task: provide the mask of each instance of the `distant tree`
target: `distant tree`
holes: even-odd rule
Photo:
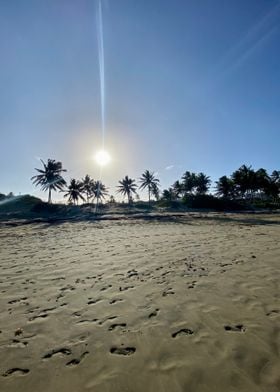
[[[151,191],[152,197],[153,195],[158,202],[160,196],[159,192],[160,194],[159,185],[157,183],[153,183],[152,186]]]
[[[153,187],[154,186],[159,184],[159,179],[156,178],[154,174],[148,170],[146,170],[142,175],[139,180],[141,185],[140,185],[139,189],[143,189],[147,188],[148,190],[148,194],[149,206],[150,204],[150,199]]]
[[[182,188],[184,195],[192,194],[196,186],[196,174],[188,171],[186,171],[182,177]]]
[[[265,193],[265,195],[269,195],[270,182],[271,180],[266,170],[262,168],[259,168],[254,174],[253,186],[254,194],[259,193],[261,194],[261,198]]]
[[[200,195],[206,194],[208,191],[210,187],[211,182],[210,177],[209,177],[205,174],[201,172],[196,176],[195,181],[196,193]]]
[[[83,183],[72,178],[66,192],[65,193],[64,197],[68,197],[68,201],[69,203],[78,204],[79,199],[85,201],[85,200],[82,193],[83,193]]]
[[[239,169],[234,172],[233,173],[231,177],[234,182],[237,191],[241,197],[248,197],[252,198],[255,190],[256,188],[256,176],[254,171],[251,166],[242,165]]]
[[[272,181],[278,185],[280,186],[280,171],[274,170],[271,175],[271,177],[270,175]]]
[[[32,181],[35,186],[40,186],[43,191],[48,191],[48,203],[51,203],[51,194],[52,190],[58,190],[62,191],[66,184],[66,182],[60,173],[67,171],[62,168],[62,163],[49,158],[46,164],[42,159],[41,161],[43,165],[44,169],[34,169],[41,174],[36,175],[31,178]]]
[[[89,203],[90,199],[93,195],[94,185],[94,180],[88,175],[87,174],[83,180],[82,178],[83,193],[85,193],[86,197],[87,203]]]
[[[116,202],[115,199],[113,195],[110,195],[108,203],[113,204],[117,203]]]
[[[108,190],[104,184],[101,181],[97,180],[99,181],[94,181],[93,187],[92,189],[92,193],[95,201],[96,198],[96,203],[98,204],[100,199],[103,200],[108,194]]]
[[[175,200],[176,198],[176,197],[172,188],[167,188],[169,189],[164,189],[162,193],[162,200],[168,201],[170,202]]]
[[[235,189],[233,180],[232,179],[227,177],[228,176],[221,176],[217,182],[216,180],[216,195],[220,196],[224,198],[233,198],[235,193]]]
[[[184,185],[178,180],[176,180],[172,186],[173,193],[175,197],[176,198],[180,198],[184,192]]]
[[[136,186],[135,180],[130,178],[127,176],[125,176],[119,183],[117,192],[122,194],[128,198],[128,203],[131,203],[132,199],[132,194],[136,194],[137,184]]]
[[[267,194],[273,198],[275,200],[277,200],[279,198],[280,192],[280,171],[274,170],[271,175],[269,179],[269,184],[267,190]]]

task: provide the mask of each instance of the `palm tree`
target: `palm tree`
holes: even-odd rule
[[[260,195],[262,198],[265,193],[267,195],[269,192],[269,187],[271,179],[270,178],[266,170],[262,168],[260,168],[255,172],[254,179],[254,184],[253,182],[255,192],[260,192]]]
[[[148,170],[146,170],[141,176],[139,181],[141,185],[140,185],[139,189],[143,189],[147,188],[148,190],[148,194],[149,206],[150,204],[150,198],[152,190],[153,185],[158,185],[159,181],[159,179],[155,178],[155,177],[154,173],[153,173]]]
[[[234,181],[226,176],[221,176],[217,182],[216,180],[216,193],[217,195],[225,198],[229,198],[234,197],[235,188],[234,187]]]
[[[174,192],[172,188],[167,188],[169,189],[164,189],[162,193],[162,200],[169,201],[169,202],[174,201],[175,197]]]
[[[94,180],[88,175],[87,174],[83,180],[82,178],[83,191],[86,195],[87,201],[88,204],[90,199],[93,196]]]
[[[58,190],[62,191],[67,182],[64,179],[60,173],[68,171],[62,168],[62,163],[58,161],[52,159],[48,159],[47,164],[41,159],[44,169],[39,169],[35,168],[40,174],[36,175],[31,178],[32,182],[37,186],[41,186],[41,190],[48,191],[48,203],[51,203],[51,194],[52,190]]]
[[[196,183],[196,174],[188,171],[186,171],[182,177],[182,186],[184,194],[185,195],[186,195],[193,192],[194,187],[195,189]]]
[[[271,175],[270,178],[268,188],[266,193],[271,196],[276,201],[279,196],[280,192],[280,171],[278,171],[274,170]]]
[[[272,181],[280,186],[280,171],[274,170],[271,175],[271,177],[270,175]]]
[[[64,197],[68,197],[68,199],[69,203],[73,202],[74,204],[78,203],[79,198],[85,201],[85,200],[82,193],[83,191],[83,183],[72,178],[66,192],[65,193]]]
[[[98,180],[99,181],[94,181],[92,189],[93,198],[97,200],[97,205],[99,204],[99,200],[102,199],[103,199],[108,195],[108,191],[106,187],[102,182]]]
[[[211,182],[210,177],[201,172],[196,177],[195,185],[196,187],[196,193],[200,195],[207,193],[207,192],[209,189]]]
[[[151,189],[151,193],[155,198],[158,202],[159,198],[159,187],[157,183],[153,183]]]
[[[137,184],[136,186],[135,180],[130,178],[127,176],[125,176],[120,182],[119,180],[119,184],[117,192],[122,194],[128,198],[128,203],[130,203],[132,199],[132,194],[136,194]]]
[[[184,190],[184,187],[182,183],[178,180],[177,179],[173,185],[172,184],[173,193],[176,198],[180,198],[181,197]]]
[[[251,166],[242,165],[239,169],[234,172],[231,176],[237,189],[242,197],[248,195],[252,198],[253,193],[256,186],[255,183],[256,178],[255,173]]]

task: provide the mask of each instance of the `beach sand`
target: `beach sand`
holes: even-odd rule
[[[0,225],[0,392],[64,392],[92,391],[97,392],[163,392],[226,392],[273,392],[280,391],[280,219],[279,215],[211,214],[186,214],[185,218],[168,216],[165,220],[127,220],[20,225],[15,227]]]

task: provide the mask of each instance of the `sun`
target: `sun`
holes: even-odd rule
[[[107,151],[103,150],[101,150],[97,152],[95,156],[95,161],[96,161],[98,165],[103,166],[107,165],[111,160],[111,156],[110,155]]]

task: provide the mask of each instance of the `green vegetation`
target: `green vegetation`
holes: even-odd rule
[[[157,197],[159,190],[158,183],[159,185],[159,179],[156,178],[154,174],[148,170],[146,170],[142,175],[140,178],[139,183],[140,181],[140,185],[139,190],[147,188],[148,190],[148,194],[149,206],[150,204],[150,200],[151,194],[154,194],[156,198]]]
[[[159,180],[154,173],[147,170],[140,177],[138,187],[135,179],[126,176],[120,181],[116,191],[127,198],[127,203],[117,203],[113,195],[108,197],[107,204],[100,204],[100,212],[103,213],[107,211],[117,213],[149,212],[162,209],[186,211],[190,209],[204,209],[222,211],[234,211],[264,209],[280,209],[280,171],[275,170],[269,175],[266,170],[262,168],[255,170],[250,166],[243,165],[229,176],[225,175],[219,178],[214,185],[212,195],[210,191],[211,180],[206,174],[187,171],[167,189],[160,190]],[[39,217],[64,217],[90,216],[95,213],[94,204],[105,200],[109,192],[101,181],[96,181],[87,175],[81,180],[71,179],[68,185],[62,175],[66,170],[62,168],[62,163],[48,158],[47,164],[42,160],[43,169],[35,169],[40,173],[32,177],[33,184],[48,192],[48,203],[30,195],[14,196],[11,192],[7,195],[0,193],[0,219],[31,219]],[[61,191],[68,200],[68,206],[63,204],[51,204],[52,191]],[[148,201],[141,201],[137,193],[137,189],[148,191]],[[82,204],[78,205],[80,200]]]
[[[40,186],[43,191],[49,191],[48,198],[48,202],[51,203],[51,194],[52,190],[56,191],[57,190],[63,190],[66,184],[66,182],[61,175],[62,172],[66,172],[66,170],[62,168],[62,163],[49,158],[46,164],[42,159],[41,161],[43,165],[44,169],[34,169],[41,174],[39,174],[32,177],[31,179],[36,186]]]

